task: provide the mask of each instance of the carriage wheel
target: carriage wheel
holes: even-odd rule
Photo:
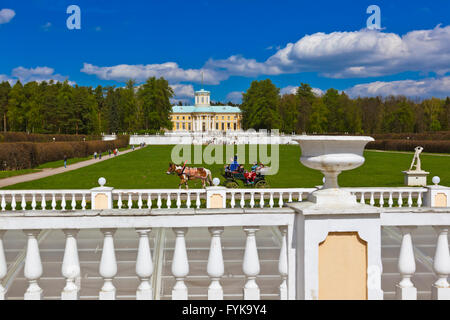
[[[233,181],[226,181],[225,185],[226,187],[231,189],[235,189],[239,188],[239,186],[237,182]]]
[[[257,188],[269,188],[269,185],[266,180],[261,180],[259,181],[255,184],[256,189]]]

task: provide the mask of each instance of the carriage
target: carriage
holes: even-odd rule
[[[269,188],[269,185],[265,178],[267,172],[271,168],[264,167],[256,170],[254,178],[251,182],[246,178],[244,170],[232,171],[224,171],[222,175],[225,179],[224,186],[228,188],[240,188],[240,185],[238,181],[241,181],[244,187],[265,188]]]

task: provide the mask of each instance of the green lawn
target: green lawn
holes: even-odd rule
[[[6,171],[0,171],[0,179],[7,178],[15,176],[21,175],[38,172],[43,171],[39,169],[22,169],[24,170]]]
[[[37,180],[6,187],[3,189],[88,189],[98,186],[97,179],[102,176],[107,179],[107,186],[123,189],[134,188],[138,189],[145,188],[178,188],[179,178],[175,175],[167,175],[166,171],[171,160],[171,151],[174,146],[149,146],[131,153],[80,169]],[[365,152],[366,161],[364,165],[357,169],[342,173],[339,177],[339,182],[341,187],[374,186],[403,186],[403,171],[409,168],[414,153],[407,154],[369,151]],[[290,145],[280,145],[280,168],[278,174],[274,176],[268,176],[267,179],[271,187],[312,187],[322,184],[322,173],[305,167],[299,162],[300,154],[300,146]],[[450,157],[427,154],[421,155],[423,169],[430,171],[429,180],[430,185],[432,176],[440,176],[442,185],[450,185]],[[223,164],[204,165],[197,165],[211,169],[213,177],[219,177],[223,181],[221,174]],[[201,181],[189,181],[189,188],[201,188]],[[250,165],[246,164],[246,169],[250,169]],[[248,158],[248,145],[246,153]]]

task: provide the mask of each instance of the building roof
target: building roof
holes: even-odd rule
[[[226,106],[207,106],[203,107],[197,106],[173,106],[172,108],[172,112],[175,113],[241,113],[241,111],[238,107]]]

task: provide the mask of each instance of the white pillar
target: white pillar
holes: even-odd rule
[[[209,232],[211,233],[211,241],[209,254],[207,268],[207,272],[211,280],[210,285],[208,289],[208,300],[223,300],[223,290],[221,285],[220,280],[224,273],[224,265],[221,242],[221,235],[225,229],[222,227],[215,227],[213,228],[209,228]]]
[[[104,278],[104,284],[99,294],[99,300],[115,300],[115,296],[116,290],[112,282],[113,279],[117,272],[117,264],[115,254],[114,243],[113,236],[117,229],[100,229],[104,236],[104,239],[101,260],[99,270],[100,275]]]
[[[185,278],[189,272],[189,267],[187,254],[185,240],[185,235],[189,228],[173,228],[174,233],[176,234],[176,238],[175,247],[172,264],[172,273],[176,280],[175,284],[172,291],[172,300],[188,300],[188,290],[184,282]]]
[[[139,241],[138,252],[136,262],[136,273],[141,281],[136,293],[136,300],[153,300],[153,293],[152,288],[150,283],[150,279],[153,272],[153,266],[151,252],[149,244],[149,240],[148,236],[151,231],[151,228],[140,228],[136,230],[139,235]]]
[[[75,229],[64,229],[63,231],[66,237],[66,241],[63,261],[62,266],[62,273],[66,280],[66,285],[63,290],[61,296],[62,300],[79,300],[79,289],[75,282],[80,275],[80,266],[77,247],[77,243],[76,238],[79,230]]]
[[[3,241],[3,237],[6,232],[6,230],[0,230],[0,300],[4,300],[5,296],[5,288],[2,286],[1,281],[6,275],[7,273],[7,265],[4,252]]]
[[[281,276],[282,282],[280,285],[280,300],[288,300],[287,280],[288,272],[288,267],[287,244],[287,235],[288,227],[286,226],[280,226],[279,229],[281,231],[282,235],[282,240],[279,259],[278,269]]]
[[[23,230],[28,237],[27,244],[26,256],[25,260],[24,273],[25,278],[29,281],[29,285],[26,292],[24,296],[24,300],[41,300],[43,291],[39,286],[37,280],[42,276],[43,270],[42,264],[40,256],[37,237],[41,230]]]
[[[256,282],[256,278],[260,271],[260,267],[255,235],[259,228],[260,227],[245,227],[243,228],[247,235],[243,263],[243,271],[246,276],[247,280],[244,287],[244,300],[260,300],[260,291],[258,286]]]
[[[433,264],[433,269],[439,279],[433,284],[432,289],[432,299],[439,300],[450,300],[450,286],[447,278],[450,272],[450,259],[448,239],[448,226],[436,226],[434,228],[438,235],[436,250],[434,257]]]
[[[417,300],[417,290],[411,280],[411,277],[415,274],[416,267],[413,248],[412,237],[411,235],[412,231],[416,227],[399,227],[403,235],[398,263],[398,269],[403,279],[396,285],[396,298],[399,300]]]

